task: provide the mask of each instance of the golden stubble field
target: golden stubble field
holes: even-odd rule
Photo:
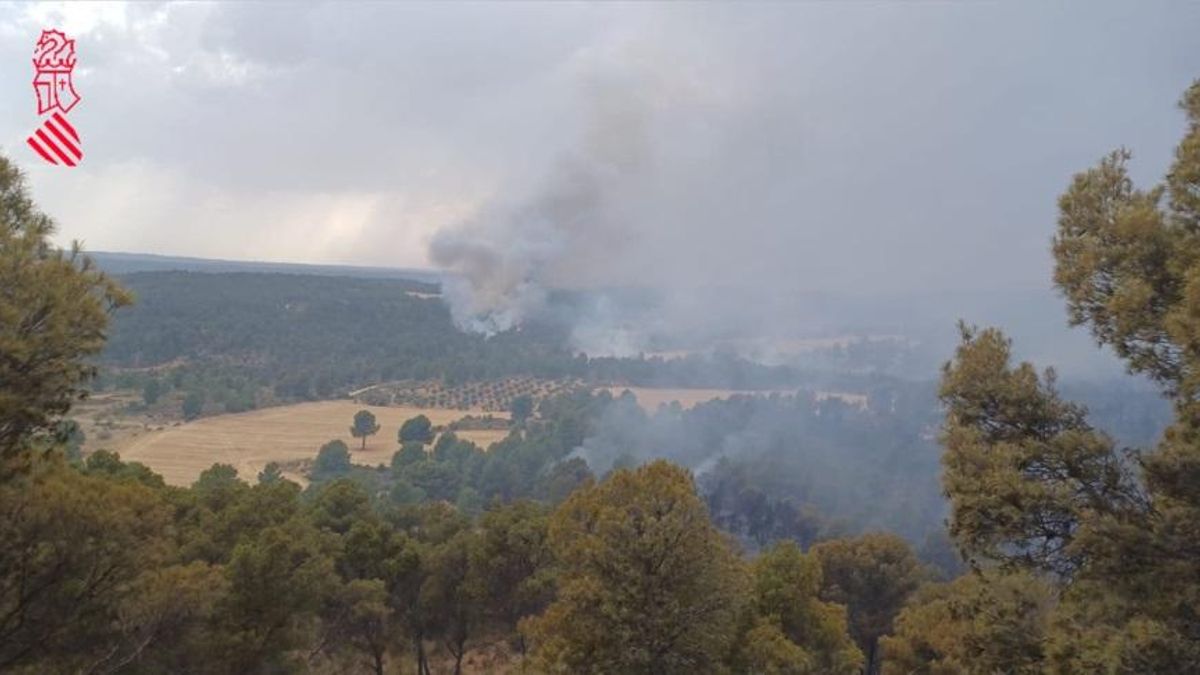
[[[468,414],[481,415],[483,411],[406,407],[387,407],[369,406],[349,401],[322,401],[261,409],[249,412],[210,417],[142,434],[111,446],[125,460],[144,463],[173,485],[189,485],[206,469],[219,462],[235,466],[242,480],[253,482],[268,462],[286,463],[314,459],[322,443],[339,438],[350,446],[353,462],[365,465],[388,464],[398,447],[398,429],[408,419],[424,413],[437,426],[448,424]],[[349,432],[354,413],[364,408],[376,416],[381,431],[367,440],[365,451],[360,449],[361,440],[352,438]],[[484,447],[504,438],[507,432],[502,430],[463,430],[455,434]],[[300,479],[298,475],[291,473],[289,478]],[[494,417],[507,417],[493,412]]]
[[[314,459],[322,443],[339,438],[349,445],[354,463],[365,465],[388,464],[398,447],[397,434],[402,422],[423,413],[437,426],[443,426],[469,415],[508,418],[504,412],[408,406],[373,406],[351,401],[323,401],[267,408],[244,413],[220,415],[164,427],[132,422],[95,446],[117,450],[123,459],[144,463],[173,485],[191,485],[203,471],[218,462],[234,466],[242,479],[253,482],[268,462],[280,462],[289,478],[304,483],[298,464]],[[716,389],[609,387],[614,396],[629,389],[647,411],[652,412],[660,405],[676,401],[686,409],[703,402],[743,394],[765,395],[771,392]],[[361,441],[350,436],[349,429],[354,413],[364,408],[374,413],[382,429],[368,440],[364,451],[359,449]],[[507,436],[506,430],[461,430],[455,434],[485,448]],[[865,396],[819,391],[818,398],[839,398],[852,405],[865,406]]]

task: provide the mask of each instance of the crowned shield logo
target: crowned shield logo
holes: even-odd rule
[[[50,115],[35,132],[27,138],[27,144],[44,160],[55,165],[75,166],[83,158],[82,146],[78,132],[67,120],[65,115],[78,104],[81,98],[73,84],[72,74],[76,64],[75,42],[59,30],[43,30],[34,50],[33,64],[35,71],[33,85],[37,99],[38,115]]]

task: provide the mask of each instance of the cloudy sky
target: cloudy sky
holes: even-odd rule
[[[62,240],[81,239],[91,249],[245,259],[400,266],[462,265],[494,254],[511,274],[570,284],[657,283],[713,275],[815,290],[1045,287],[1056,197],[1073,174],[1120,144],[1134,149],[1136,175],[1147,182],[1162,175],[1184,124],[1174,102],[1200,71],[1200,2],[890,3],[840,4],[278,4],[0,5],[0,150],[26,169],[35,197],[59,221]],[[83,99],[69,117],[83,136],[85,162],[75,170],[42,166],[23,141],[37,125],[30,55],[41,28],[60,27],[77,40],[76,87]]]

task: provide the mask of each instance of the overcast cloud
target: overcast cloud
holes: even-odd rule
[[[1155,181],[1164,171],[1183,124],[1174,102],[1200,71],[1200,3],[864,3],[691,5],[441,4],[4,5],[0,11],[0,150],[26,168],[36,198],[60,223],[62,240],[81,239],[92,249],[249,259],[426,267],[432,242],[537,240],[552,250],[520,253],[516,275],[564,285],[695,285],[709,278],[810,290],[886,291],[949,288],[1040,288],[1048,285],[1055,199],[1072,174],[1120,144],[1133,148],[1138,178]],[[23,139],[37,124],[29,57],[42,27],[61,27],[77,39],[79,107],[70,114],[84,141],[85,163],[72,171],[38,164]],[[563,189],[565,182],[596,198],[572,225],[512,226]]]

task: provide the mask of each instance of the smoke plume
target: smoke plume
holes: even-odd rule
[[[635,90],[623,89],[621,84],[590,79],[587,86],[585,122],[575,145],[562,153],[529,194],[491,202],[465,222],[439,232],[431,242],[430,257],[438,265],[452,273],[443,289],[456,323],[464,329],[487,334],[508,330],[546,310],[549,289],[574,286],[589,269],[620,256],[632,221],[629,213],[621,213],[646,166],[647,147],[645,123],[649,111]]]

